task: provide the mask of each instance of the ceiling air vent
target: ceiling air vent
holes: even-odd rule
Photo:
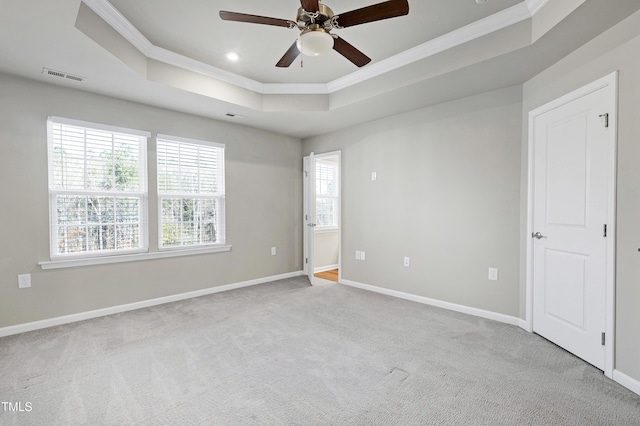
[[[81,82],[85,80],[85,78],[80,76],[75,75],[63,72],[45,68],[43,68],[43,74],[75,81]]]

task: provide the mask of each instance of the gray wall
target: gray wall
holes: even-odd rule
[[[232,124],[151,107],[75,90],[48,85],[0,74],[0,237],[0,327],[129,303],[302,270],[302,156],[300,140]],[[226,193],[227,243],[233,246],[231,252],[171,258],[167,259],[43,271],[36,264],[49,258],[46,118],[52,115],[217,142],[226,143]],[[157,249],[157,222],[155,194],[155,141],[149,140],[150,250]],[[17,290],[17,274],[32,273],[32,288]],[[270,256],[270,246],[278,246],[278,256]]]
[[[304,154],[342,150],[343,226],[343,279],[349,280],[509,315],[519,316],[519,236],[521,87],[513,87],[391,117],[330,134],[307,139],[303,146]],[[487,281],[488,267],[497,267],[500,271],[500,281]],[[366,261],[355,261],[355,250],[366,251]],[[403,256],[411,257],[411,267],[403,267]],[[370,180],[374,170],[377,174],[377,181]]]
[[[522,180],[526,185],[527,164],[526,149],[528,126],[528,112],[548,102],[614,71],[619,70],[618,174],[617,179],[617,210],[616,323],[616,353],[615,368],[635,379],[640,381],[640,254],[637,249],[640,245],[640,40],[640,13],[636,13],[526,83],[523,90],[523,139]],[[526,221],[526,190],[523,186],[522,217],[524,234]],[[524,295],[524,278],[521,289]]]
[[[343,150],[343,279],[349,280],[525,318],[525,270],[528,155],[528,112],[548,102],[614,71],[619,70],[618,174],[617,179],[616,350],[615,369],[640,381],[640,308],[640,172],[640,54],[640,13],[636,13],[527,82],[521,87],[492,92],[381,120],[334,133],[304,140],[303,154]],[[488,266],[500,267],[500,280],[496,283],[485,280]],[[365,250],[367,261],[354,261],[354,250]],[[411,256],[411,268],[402,268],[402,256]],[[378,181],[372,182],[369,175],[377,171]]]

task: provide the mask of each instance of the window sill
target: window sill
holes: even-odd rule
[[[117,255],[93,258],[71,259],[44,261],[38,263],[43,270],[98,265],[148,260],[166,258],[222,252],[227,252],[231,251],[232,246],[226,245],[224,246],[219,246],[203,248],[186,249],[156,252],[122,255]]]
[[[314,229],[315,233],[324,233],[337,232],[339,229],[340,228],[336,226],[332,226],[330,227],[317,227]]]

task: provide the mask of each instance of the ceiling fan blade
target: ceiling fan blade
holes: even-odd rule
[[[300,52],[297,46],[297,42],[294,42],[284,55],[279,61],[276,65],[276,67],[282,67],[280,68],[288,67],[292,64],[295,59],[299,56]]]
[[[315,12],[319,11],[319,9],[318,0],[301,0],[301,5],[303,9],[309,12]]]
[[[342,55],[357,66],[361,67],[369,63],[372,60],[359,50],[350,44],[340,37],[335,37],[333,49]]]
[[[358,9],[338,15],[337,22],[342,27],[348,27],[361,24],[390,18],[407,15],[409,11],[408,0],[390,0],[385,2],[384,2]]]
[[[231,21],[251,23],[267,25],[278,26],[289,28],[293,24],[292,21],[281,19],[240,13],[225,11],[220,11],[219,15],[221,19]]]

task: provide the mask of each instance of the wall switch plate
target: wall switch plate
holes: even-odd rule
[[[361,260],[364,261],[365,259],[365,252],[363,251],[361,251]]]
[[[372,172],[371,175],[371,179],[372,181],[376,181],[377,179],[377,172]]]
[[[276,247],[271,247],[271,255],[274,256],[277,254],[277,250]]]
[[[406,267],[409,267],[410,265],[410,257],[404,257],[403,265]]]
[[[31,287],[31,275],[29,274],[20,274],[22,275],[18,275],[18,288],[22,289],[23,288],[27,288]]]
[[[357,260],[361,260],[361,253],[360,251],[356,251],[355,254],[355,259]]]
[[[498,268],[489,268],[488,271],[488,279],[492,281],[498,281]]]

